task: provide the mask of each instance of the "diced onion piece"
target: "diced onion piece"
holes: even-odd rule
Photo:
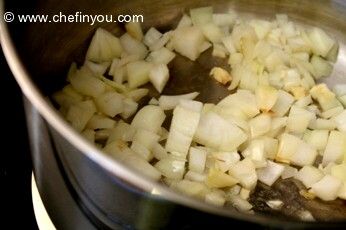
[[[191,147],[189,151],[189,161],[188,159],[189,164],[188,166],[190,171],[193,171],[199,173],[203,173],[205,166],[207,154],[208,153],[204,150],[192,147]]]
[[[255,92],[257,104],[260,110],[266,112],[270,111],[271,109],[275,104],[278,98],[278,91],[274,88],[270,86],[264,85],[260,85],[256,90]]]
[[[116,121],[107,117],[103,115],[95,114],[88,122],[86,126],[89,129],[95,130],[96,129],[109,129],[115,127],[116,123]]]
[[[287,117],[275,117],[273,118],[272,119],[271,130],[269,131],[267,135],[271,137],[277,137],[283,130],[286,127],[287,123]]]
[[[243,187],[244,187],[251,190],[256,187],[258,177],[257,176],[254,163],[250,160],[250,159],[246,158],[243,160],[238,162],[234,165],[233,165],[229,171],[230,175],[231,175],[237,179]]]
[[[212,155],[214,159],[215,157],[215,168],[216,168],[221,171],[224,172],[228,171],[232,166],[240,160],[240,155],[235,151],[233,152],[214,152]]]
[[[302,142],[300,139],[293,135],[287,133],[283,133],[280,137],[279,142],[279,147],[278,152],[275,159],[280,162],[286,163],[290,163],[290,160],[294,153],[295,154],[296,153],[299,147],[302,143]]]
[[[160,160],[167,157],[168,156],[167,152],[163,146],[160,145],[162,144],[156,143],[154,145],[153,143],[152,151],[153,155],[156,159]]]
[[[254,164],[256,168],[260,168],[268,166],[267,165],[266,157],[264,147],[264,140],[258,139],[254,139],[256,140],[251,140],[250,144],[247,147],[242,153],[242,156],[247,158],[251,159]]]
[[[194,139],[196,142],[204,145],[210,147],[217,149],[221,151],[233,151],[247,139],[247,136],[242,130],[232,123],[228,122],[217,114],[213,112],[208,112],[210,113],[202,114]]]
[[[131,88],[135,88],[142,85],[147,83],[148,81],[149,83],[149,74],[152,68],[152,64],[145,61],[135,61],[137,62],[128,63],[126,67],[127,71],[129,87]]]
[[[184,106],[181,102],[173,111],[173,116],[166,144],[166,150],[169,152],[177,152],[181,154],[181,157],[185,158],[191,144],[192,140],[197,128],[200,118],[200,114],[202,107],[202,103],[195,101],[189,101],[191,107]]]
[[[155,98],[153,96],[153,99],[152,97],[148,103],[149,105],[153,105],[158,106],[159,105],[159,101]]]
[[[122,121],[120,121],[116,126],[116,127],[111,130],[108,138],[107,143],[108,144],[116,140],[119,140],[127,142],[132,141],[134,136],[136,132],[136,129],[132,126]]]
[[[323,172],[316,168],[312,166],[304,166],[304,167],[299,170],[299,171],[295,176],[296,179],[300,181],[304,184],[306,188],[311,188],[312,185],[321,180],[324,176]]]
[[[325,150],[323,154],[323,158],[322,162],[323,166],[325,166],[332,162],[337,163],[341,163],[346,152],[346,136],[344,133],[337,131],[331,131],[329,135],[328,141]]]
[[[318,119],[310,121],[309,127],[310,129],[325,130],[334,130],[336,127],[336,123],[332,120],[330,120],[318,118]]]
[[[311,63],[313,66],[315,70],[315,76],[314,74],[315,79],[318,79],[322,77],[326,77],[330,75],[332,73],[333,69],[333,67],[329,62],[318,56],[314,55],[311,59]]]
[[[335,117],[344,111],[344,108],[340,105],[338,106],[325,111],[320,114],[321,117],[327,119],[334,117]]]
[[[212,45],[210,42],[204,41],[206,42],[202,42],[204,43],[200,46],[199,50],[201,54],[202,53],[210,48]]]
[[[309,95],[304,97],[303,97],[297,100],[294,105],[299,106],[297,107],[303,108],[309,105],[313,102],[311,96]]]
[[[258,20],[251,20],[249,24],[253,27],[255,31],[257,36],[259,39],[263,39],[269,32],[272,28],[272,23],[268,21],[264,20],[260,20],[256,19]]]
[[[136,113],[138,107],[138,103],[134,102],[133,100],[129,98],[125,98],[123,101],[123,112],[121,113],[121,117],[125,119],[129,118],[130,117],[134,114]]]
[[[314,119],[315,115],[311,112],[309,111],[294,105],[293,105],[290,110],[290,111],[287,122],[287,129],[289,132],[296,133],[303,133],[307,128],[310,122]]]
[[[222,42],[224,46],[227,50],[229,54],[235,54],[236,52],[236,48],[234,46],[232,36],[227,36],[222,38]]]
[[[171,40],[172,35],[172,31],[167,31],[169,32],[164,33],[160,39],[159,39],[151,46],[148,48],[152,51],[155,51],[160,49],[164,47],[167,43],[167,49],[168,47],[168,42],[172,41]]]
[[[346,132],[346,110],[343,110],[341,113],[332,118],[333,121],[335,121],[337,129],[342,132]]]
[[[331,167],[331,175],[341,180],[345,183],[346,181],[346,163],[342,163],[344,164],[334,165]]]
[[[155,180],[159,180],[161,177],[161,173],[149,163],[140,157],[138,156],[121,141],[114,141],[105,146],[106,147],[102,150],[105,152],[109,154],[119,161],[123,163],[136,171],[142,175],[144,175],[150,178]]]
[[[210,204],[212,204],[218,206],[223,206],[226,200],[225,201],[225,197],[218,192],[214,191],[216,192],[211,192],[207,194],[206,193],[205,200],[206,202]]]
[[[258,180],[265,184],[269,186],[272,186],[277,179],[281,176],[284,170],[284,166],[268,160],[267,162],[267,166],[263,168],[257,169],[257,172]]]
[[[229,187],[234,185],[238,183],[238,180],[231,176],[214,168],[210,168],[208,174],[206,181],[207,186],[211,188],[220,188]]]
[[[84,64],[86,66],[96,75],[103,75],[106,71],[110,64],[110,62],[95,63],[91,61],[86,60]]]
[[[314,27],[310,32],[308,35],[311,42],[312,47],[315,54],[320,55],[323,57],[326,57],[329,51],[331,50],[335,43],[335,41],[321,29],[316,27]]]
[[[249,121],[251,136],[253,138],[260,136],[266,133],[270,130],[271,126],[271,119],[270,115],[263,113],[261,114]]]
[[[219,67],[213,67],[211,71],[210,70],[210,75],[213,76],[214,79],[220,83],[224,85],[231,81],[232,79],[231,75],[225,70]]]
[[[122,95],[115,92],[106,92],[96,98],[95,102],[98,109],[103,113],[111,117],[113,117],[117,115],[118,114],[122,113],[124,108],[123,103],[123,97]]]
[[[337,59],[339,49],[339,45],[336,41],[333,46],[328,53],[326,57],[327,60],[335,63]]]
[[[161,93],[167,82],[169,78],[169,71],[167,65],[163,64],[157,64],[152,67],[149,73],[149,77],[150,81],[154,86],[156,90],[160,93]]]
[[[171,51],[165,47],[163,47],[159,49],[151,52],[148,56],[146,60],[153,63],[162,64],[167,64],[173,60],[175,56],[176,56],[174,52]]]
[[[138,156],[149,162],[150,161],[152,160],[153,156],[149,149],[147,148],[142,144],[135,140],[134,140],[131,145],[131,150],[135,152]]]
[[[242,188],[239,194],[239,195],[242,199],[247,200],[249,198],[250,194],[251,191],[247,189],[243,188]]]
[[[147,105],[137,112],[133,120],[132,121],[131,126],[137,129],[144,129],[150,131],[154,133],[158,133],[160,131],[161,127],[162,124],[166,117],[163,111],[159,106]]]
[[[316,194],[316,196],[325,201],[329,201],[334,200],[337,198],[339,190],[341,189],[342,185],[342,184],[341,180],[337,179],[337,178],[330,175],[325,175],[321,180],[311,186],[311,190]]]
[[[295,176],[298,172],[298,169],[295,168],[288,165],[285,165],[285,167],[283,173],[281,174],[281,178],[284,179],[290,178]]]
[[[206,175],[204,174],[199,173],[192,171],[188,171],[185,175],[185,179],[187,179],[193,181],[200,182],[204,182],[206,179]]]
[[[96,109],[95,105],[92,100],[89,100],[81,102],[75,104],[70,107],[67,113],[66,118],[71,124],[73,128],[80,132],[84,129],[87,123],[92,117],[96,111]]]
[[[179,95],[170,96],[166,95],[161,95],[159,98],[159,103],[160,107],[164,110],[170,110],[175,108],[179,103],[182,99],[191,100],[195,99],[199,94],[198,92],[193,92],[191,93]]]
[[[279,200],[270,200],[265,203],[272,209],[276,210],[280,210],[284,204],[283,201]]]
[[[193,181],[186,180],[182,180],[178,182],[173,187],[182,192],[190,196],[198,197],[202,198],[206,194],[208,190],[206,186],[202,183],[197,182]]]
[[[192,24],[191,18],[187,15],[185,13],[180,20],[177,26],[177,28],[186,27],[190,27]]]
[[[229,200],[232,205],[233,206],[240,211],[249,211],[251,210],[253,206],[247,201],[243,199],[236,195],[231,195],[233,196],[229,196]]]
[[[140,89],[135,89],[131,91],[125,93],[125,96],[128,97],[132,99],[136,102],[137,102],[148,94],[149,90],[145,88],[138,88]]]
[[[339,101],[336,98],[334,93],[329,90],[326,84],[319,84],[311,88],[310,93],[313,99],[317,100],[323,111],[325,111],[341,105]]]
[[[172,39],[174,50],[183,56],[187,57],[188,58],[193,61],[197,59],[201,52],[200,49],[204,42],[204,37],[202,33],[198,28],[194,27],[182,27],[180,28],[179,28],[174,31]]]
[[[155,164],[155,168],[156,168],[166,177],[170,179],[177,179],[181,180],[183,177],[185,170],[185,160],[178,159],[172,156],[169,156],[169,157],[162,159]]]
[[[133,22],[129,22],[125,24],[125,28],[128,34],[132,36],[134,38],[139,41],[141,41],[143,37],[143,33],[141,28],[141,24],[138,22],[131,21]]]
[[[265,136],[266,137],[261,137],[261,141],[262,139],[264,142],[264,148],[265,154],[268,159],[274,159],[278,150],[278,141],[277,139]]]
[[[325,148],[327,144],[329,133],[329,131],[327,130],[319,130],[315,129],[317,130],[307,130],[304,134],[304,141],[315,148],[317,149],[315,150],[323,151]]]
[[[217,43],[221,42],[221,40],[223,36],[223,34],[221,30],[218,26],[211,22],[200,26],[203,34],[209,41],[213,43]]]
[[[276,102],[272,108],[271,111],[273,111],[276,116],[281,117],[285,115],[291,106],[294,101],[294,100],[293,96],[286,92],[282,90],[279,90],[278,93],[278,97]]]
[[[198,26],[202,26],[212,21],[213,19],[213,8],[211,7],[202,7],[198,8],[195,8],[190,10],[191,22],[192,20],[193,25]]]
[[[133,138],[133,141],[131,142],[136,142],[141,144],[142,145],[150,151],[152,151],[153,148],[155,144],[156,143],[158,142],[160,137],[157,134],[147,130],[143,129],[137,129],[137,130]]]
[[[120,38],[120,42],[124,50],[127,54],[134,55],[138,55],[139,59],[144,59],[146,56],[148,52],[148,51],[145,45],[139,41],[137,40],[127,33],[124,33]]]
[[[95,132],[95,140],[98,141],[105,141],[109,138],[110,134],[110,133],[112,129],[101,129],[96,131]]]
[[[146,32],[146,33],[143,39],[143,43],[149,47],[155,44],[155,42],[156,42],[162,37],[162,33],[157,30],[156,28],[152,27]]]
[[[259,109],[258,109],[255,95],[250,91],[248,90],[238,90],[237,93],[233,94],[230,95],[221,100],[217,105],[223,107],[228,108],[232,107],[235,108],[239,108],[244,115],[246,115],[247,118],[251,118],[255,116],[259,113]]]
[[[74,89],[83,94],[89,96],[96,97],[100,95],[105,91],[106,87],[106,86],[102,81],[97,78],[93,76],[93,74],[89,68],[84,66],[79,70],[77,70],[75,74],[70,78],[71,85],[72,85]]]
[[[89,47],[86,55],[86,59],[89,60],[96,62],[100,62],[111,61],[113,58],[120,57],[122,51],[122,47],[118,38],[113,35],[109,32],[104,29],[100,28],[98,28],[95,33],[93,37]]]

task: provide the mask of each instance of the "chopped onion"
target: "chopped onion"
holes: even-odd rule
[[[183,56],[187,57],[188,58],[193,61],[197,59],[201,52],[200,49],[204,42],[204,37],[202,33],[198,28],[194,27],[180,27],[182,28],[178,28],[174,31],[172,39],[174,50]]]
[[[125,93],[125,96],[130,98],[134,100],[136,102],[143,98],[144,97],[148,94],[149,90],[144,88],[138,88],[140,89],[135,89],[131,91]]]
[[[116,140],[121,140],[127,142],[132,141],[134,136],[136,132],[136,130],[133,126],[126,123],[122,121],[119,121],[115,128],[113,128],[110,132],[109,137],[107,141],[107,145],[108,144]]]
[[[132,62],[128,64],[127,64],[126,68],[127,72],[129,87],[131,88],[135,88],[142,85],[147,83],[148,81],[149,83],[149,74],[152,68],[152,64],[145,61],[135,61],[137,62]]]
[[[298,169],[295,168],[288,165],[283,166],[285,167],[283,173],[281,174],[281,178],[284,179],[290,178],[292,177],[296,177],[294,176],[298,173]]]
[[[179,105],[175,108],[173,112],[173,116],[166,144],[166,150],[169,152],[177,152],[181,154],[181,156],[185,158],[188,151],[194,135],[197,129],[198,124],[200,119],[200,114],[202,107],[202,103],[195,101],[190,101],[191,106],[189,108],[183,104]]]
[[[193,92],[191,93],[179,95],[170,96],[166,95],[161,95],[159,98],[159,103],[160,107],[164,110],[170,110],[175,108],[179,103],[182,99],[192,100],[196,98],[199,94],[198,92]]]
[[[299,171],[295,176],[296,179],[300,181],[304,184],[306,188],[311,188],[311,186],[321,180],[324,176],[323,172],[322,172],[318,169],[312,166],[304,166],[304,167],[299,170]]]
[[[344,133],[337,131],[331,131],[329,135],[328,141],[323,155],[323,159],[322,162],[324,166],[325,166],[332,162],[337,163],[341,163],[342,160],[346,151],[346,136]]]
[[[163,64],[157,64],[152,67],[149,73],[149,77],[150,81],[154,86],[156,90],[160,93],[161,93],[167,82],[169,78],[169,71],[167,65]]]
[[[139,56],[138,57],[143,60],[146,56],[148,52],[148,51],[145,45],[139,41],[137,40],[127,33],[124,33],[120,38],[120,42],[124,50],[127,54],[134,55],[134,54]]]
[[[188,171],[185,175],[185,179],[187,179],[193,181],[200,182],[204,182],[206,179],[206,175],[204,174],[199,173],[192,171]]]
[[[192,171],[199,173],[203,173],[205,168],[205,164],[207,155],[207,152],[204,150],[192,147],[191,147],[189,151],[189,158],[188,163],[189,161],[189,170]]]
[[[218,192],[212,192],[208,193],[205,197],[205,200],[207,203],[212,204],[218,206],[223,206],[226,200],[225,199],[224,195],[222,195]]]
[[[136,22],[132,21],[134,22],[129,22],[125,24],[125,28],[128,34],[132,36],[134,38],[139,41],[141,41],[143,37],[143,33],[141,28],[141,24],[138,22]]]
[[[271,119],[270,115],[263,113],[261,114],[249,121],[251,136],[253,138],[260,136],[266,133],[270,130],[271,126]]]
[[[107,129],[114,128],[116,124],[116,121],[107,117],[103,115],[96,114],[91,117],[91,118],[88,122],[86,126],[89,129],[95,130],[96,129]]]
[[[160,131],[161,127],[162,124],[166,117],[163,111],[159,106],[147,105],[137,112],[133,120],[132,121],[131,126],[137,129],[142,129],[147,130],[154,133],[158,133]]]
[[[74,89],[83,94],[89,96],[96,97],[102,94],[106,90],[106,86],[102,81],[95,77],[94,76],[92,72],[88,67],[84,66],[79,70],[78,69],[74,75],[70,77],[70,82]]]
[[[103,113],[111,117],[113,117],[123,112],[124,110],[123,100],[123,96],[122,95],[115,92],[106,92],[96,98],[95,103],[98,109]]]
[[[158,143],[154,143],[156,144],[153,144],[152,149],[153,156],[157,159],[160,160],[167,157],[168,155],[164,147],[160,146],[162,145]]]
[[[310,32],[308,35],[311,42],[312,47],[315,54],[320,55],[323,57],[326,57],[328,53],[332,48],[335,42],[334,40],[321,29],[316,27],[314,27]]]
[[[80,132],[83,130],[88,122],[92,117],[96,111],[96,109],[95,105],[92,100],[89,100],[81,102],[75,104],[70,107],[66,115],[66,119],[70,122],[73,128]]]
[[[270,186],[281,176],[284,170],[284,166],[268,160],[267,162],[267,166],[263,168],[257,169],[257,172],[258,180],[267,185]]]
[[[342,186],[342,182],[338,179],[330,175],[325,175],[321,180],[311,186],[311,188],[312,192],[316,194],[316,196],[326,201],[334,200],[337,198],[339,190],[340,190]]]
[[[278,93],[278,97],[276,102],[272,108],[271,111],[273,111],[276,116],[281,117],[285,115],[291,106],[294,101],[294,100],[293,96],[286,92],[282,90],[279,90]]]
[[[86,59],[92,61],[97,62],[101,62],[110,61],[114,58],[119,57],[122,51],[122,47],[119,39],[104,29],[100,28],[98,28],[95,33],[93,37],[89,47],[86,55]]]
[[[162,33],[157,30],[156,28],[152,27],[146,32],[146,33],[143,39],[143,43],[147,46],[149,47],[153,45],[162,37]]]
[[[260,85],[256,90],[256,98],[257,104],[260,110],[268,113],[275,104],[278,98],[278,91],[274,88],[270,86],[264,85]]]
[[[166,177],[170,179],[182,179],[185,171],[185,160],[177,159],[175,157],[171,156],[162,159],[155,164],[155,167]]]
[[[213,168],[212,167],[209,171],[206,181],[207,186],[211,188],[220,188],[227,187],[235,185],[238,181],[238,180],[231,176],[225,173]]]
[[[241,185],[246,188],[252,190],[256,185],[258,177],[257,176],[254,163],[250,160],[250,159],[246,158],[243,160],[238,162],[230,168],[229,173],[240,182]]]
[[[162,64],[167,64],[173,60],[176,55],[171,51],[168,49],[164,47],[163,47],[159,49],[151,52],[148,56],[146,60],[153,63]]]

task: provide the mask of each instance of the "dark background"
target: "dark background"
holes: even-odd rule
[[[1,197],[2,201],[0,205],[3,214],[0,220],[0,229],[38,229],[35,219],[33,210],[31,192],[31,174],[32,170],[29,145],[27,135],[27,131],[21,92],[19,87],[13,77],[0,47],[0,133],[0,157],[0,179]]]

